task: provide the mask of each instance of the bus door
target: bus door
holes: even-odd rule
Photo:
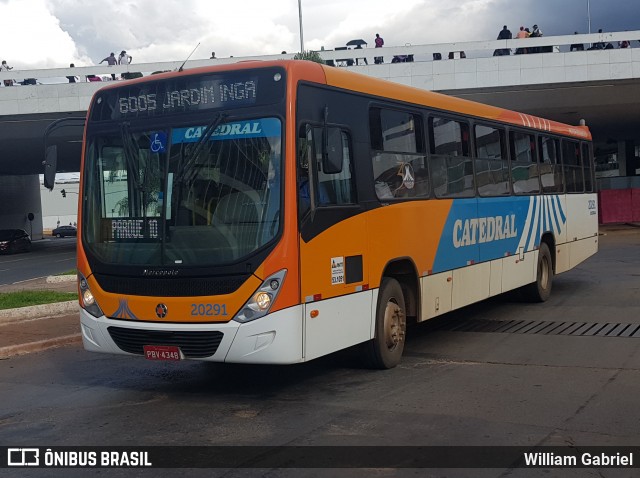
[[[325,125],[303,124],[298,136],[298,199],[300,234],[300,283],[301,299],[304,304],[304,359],[309,360],[344,348],[371,339],[371,292],[368,288],[366,222],[357,202],[350,134],[344,127]]]

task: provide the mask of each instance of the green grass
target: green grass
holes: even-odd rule
[[[77,270],[75,269],[73,269],[71,270],[57,274],[55,274],[61,276],[64,275],[75,275],[77,274]]]
[[[77,293],[50,291],[22,291],[18,292],[0,293],[0,310],[52,303],[68,301],[73,300],[77,300],[78,296]]]

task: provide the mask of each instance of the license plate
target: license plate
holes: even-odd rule
[[[181,360],[181,357],[179,349],[177,346],[161,346],[145,345],[143,347],[145,358],[150,360],[173,361],[177,361]]]

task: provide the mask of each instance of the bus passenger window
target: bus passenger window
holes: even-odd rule
[[[475,160],[476,182],[480,196],[492,196],[509,195],[511,190],[509,176],[509,165],[507,157],[504,130],[482,125],[475,125],[475,134],[476,158]]]
[[[338,143],[342,145],[343,162],[341,170],[335,173],[325,173],[322,169],[322,163],[319,164],[318,173],[318,186],[319,205],[341,205],[354,204],[356,200],[354,181],[352,171],[351,150],[349,137],[347,133],[337,128],[328,128],[331,135],[339,134]]]
[[[591,150],[590,146],[586,143],[582,143],[582,161],[584,170],[585,192],[593,192],[593,162]]]
[[[537,158],[534,135],[515,131],[511,131],[510,136],[511,160],[511,174],[514,193],[519,194],[524,194],[539,193],[540,190]]]
[[[322,166],[323,128],[303,125],[300,132],[298,154],[298,179],[299,201],[299,215],[304,215],[310,207],[310,200],[309,169],[312,168],[316,179],[315,188],[316,206],[323,207],[337,205],[354,204],[356,200],[355,187],[352,171],[351,148],[348,134],[338,128],[330,128],[329,134],[336,139],[333,143],[342,148],[343,163],[340,171],[336,173],[325,173]]]
[[[431,156],[429,160],[433,183],[433,189],[438,198],[460,197],[473,197],[475,193],[475,188],[472,159],[469,153],[469,127],[466,123],[445,118],[433,117],[429,119],[429,131],[431,139]]]
[[[580,158],[580,150],[579,143],[572,141],[563,140],[562,145],[562,153],[564,177],[565,179],[567,193],[576,193],[584,191],[584,185],[583,170]]]
[[[540,176],[543,193],[560,193],[564,192],[564,188],[562,178],[562,171],[560,161],[560,153],[558,140],[544,136],[540,136],[539,141],[540,151],[541,155],[540,160]]]
[[[424,154],[424,138],[422,118],[412,113],[387,109],[373,108],[370,112],[370,130],[373,153],[372,160],[376,196],[383,201],[395,199],[422,198],[430,197],[429,175]]]

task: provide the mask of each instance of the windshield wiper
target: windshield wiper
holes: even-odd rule
[[[130,132],[129,131],[129,123],[124,121],[121,125],[121,137],[123,145],[123,149],[124,157],[128,167],[131,171],[135,187],[140,189],[139,176],[139,170],[136,159],[138,149],[135,145]]]
[[[193,169],[196,164],[196,161],[203,149],[216,129],[223,121],[228,116],[224,113],[219,113],[206,127],[203,133],[197,142],[193,146],[189,154],[184,156],[184,165],[179,172],[176,182],[182,182],[189,175],[191,180],[199,169]]]

